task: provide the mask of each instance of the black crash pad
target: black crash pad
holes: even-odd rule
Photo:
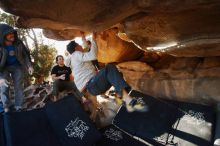
[[[61,146],[58,140],[47,119],[46,112],[45,114],[44,109],[38,109],[36,110],[29,111],[23,112],[13,112],[4,114],[4,127],[5,135],[7,146],[52,146],[50,145],[57,146]]]
[[[113,125],[110,125],[110,126],[103,128],[100,130],[102,134],[102,139],[95,145],[98,146],[145,146],[147,145],[135,139],[130,135],[127,134]]]
[[[131,96],[136,97],[143,97],[143,100],[147,103],[149,110],[146,112],[136,112],[128,113],[125,107],[122,106],[113,121],[114,125],[132,135],[140,138],[151,144],[156,145],[176,144],[187,145],[194,145],[207,146],[212,144],[212,140],[213,126],[215,121],[215,117],[214,110],[210,107],[199,105],[186,103],[176,102],[163,101],[136,91],[132,91]]]
[[[83,110],[78,100],[72,96],[68,96],[70,97],[65,97],[57,102],[48,104],[45,108],[33,110],[32,111],[12,112],[6,113],[0,116],[0,131],[1,129],[0,138],[1,146],[74,146],[91,146],[95,144],[101,137],[101,133],[96,129],[94,125],[90,120],[87,114]],[[6,142],[3,145],[2,142]]]
[[[4,133],[3,120],[3,115],[0,114],[0,146],[5,146],[4,139]]]
[[[62,146],[88,146],[92,145],[96,143],[96,141],[100,139],[101,135],[89,118],[88,116],[82,108],[79,102],[75,97],[70,96],[62,99],[57,102],[50,104],[49,103],[46,107],[46,113],[50,123],[54,131],[58,137],[60,142]]]
[[[176,128],[171,130],[170,134],[175,137],[173,137],[173,142],[176,143],[183,145],[192,145],[207,146],[212,145],[215,128],[216,118],[216,112],[214,107],[190,103],[173,101],[166,101],[169,103],[180,109],[184,114],[181,118],[179,118],[176,124]]]

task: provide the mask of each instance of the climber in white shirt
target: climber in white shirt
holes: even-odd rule
[[[73,72],[74,80],[78,89],[81,91],[86,90],[86,92],[91,98],[92,95],[95,100],[96,101],[96,95],[99,95],[104,93],[112,87],[110,86],[114,86],[116,93],[121,97],[125,104],[127,109],[129,112],[136,111],[146,111],[147,107],[144,102],[139,102],[138,98],[133,98],[128,94],[131,89],[124,79],[122,73],[119,72],[115,65],[111,64],[107,64],[104,68],[97,72],[94,66],[91,61],[96,59],[97,55],[97,46],[95,42],[93,40],[91,43],[91,48],[89,52],[83,52],[83,47],[78,44],[74,41],[71,41],[67,46],[67,50],[71,55],[71,67]],[[98,102],[92,102],[95,104]],[[94,38],[95,40],[95,34],[94,36],[93,34]]]

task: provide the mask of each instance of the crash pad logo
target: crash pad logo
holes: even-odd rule
[[[116,141],[123,139],[122,132],[117,130],[115,130],[111,128],[110,129],[105,131],[105,136],[110,139]]]
[[[67,133],[69,138],[70,136],[71,138],[73,137],[78,138],[82,140],[86,133],[89,129],[89,128],[85,122],[79,119],[79,117],[78,117],[73,121],[71,120],[69,124],[66,126],[65,130]]]
[[[188,123],[193,124],[199,124],[197,125],[204,123],[205,121],[204,113],[198,112],[192,111],[194,110],[189,110],[187,114],[186,112],[184,117],[186,121],[187,120]]]

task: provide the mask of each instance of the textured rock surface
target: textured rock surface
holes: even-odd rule
[[[56,0],[48,0],[44,1],[40,0],[33,1],[25,0],[22,1],[18,0],[0,0],[1,7],[5,10],[13,14],[20,16],[18,21],[18,25],[22,27],[38,27],[47,29],[58,30],[62,31],[68,29],[77,29],[86,31],[97,30],[103,30],[108,28],[116,24],[120,21],[129,16],[137,12],[137,6],[134,5],[133,0],[124,0],[116,1],[112,0],[104,1],[96,0],[92,1],[88,0],[80,0],[82,1],[74,0],[62,0],[64,1]]]
[[[206,7],[202,8],[196,7],[186,11],[180,11],[171,13],[169,11],[162,13],[160,11],[155,14],[151,14],[147,15],[144,13],[139,13],[125,20],[124,23],[125,31],[129,38],[137,44],[143,49],[151,49],[160,51],[161,50],[165,51],[173,55],[178,56],[184,56],[191,57],[196,56],[200,57],[209,56],[219,56],[220,32],[219,24],[220,24],[219,20],[217,18],[220,14],[219,7],[212,7],[207,5]]]
[[[143,51],[137,48],[133,43],[121,40],[117,35],[118,29],[116,28],[117,29],[111,28],[113,29],[110,29],[98,34],[97,37],[96,41],[99,49],[98,50],[98,58],[99,62],[106,63],[115,62],[119,62],[133,60],[140,58],[143,54]]]
[[[119,0],[121,1],[107,0],[102,1],[98,0],[83,0],[79,1],[75,0],[66,0],[62,1],[58,0],[37,0],[33,1],[25,0],[0,0],[0,6],[7,12],[20,16],[18,20],[18,26],[23,27],[37,27],[47,29],[44,34],[48,37],[60,40],[72,39],[76,36],[79,36],[79,31],[82,30],[87,32],[96,31],[103,31],[114,26],[118,26],[121,32],[127,34],[126,40],[132,41],[142,49],[164,49],[169,53],[176,56],[198,57],[219,56],[220,32],[220,22],[218,18],[220,14],[220,1],[216,0],[205,0],[195,1],[187,0],[183,1],[169,0],[162,1],[154,0]]]
[[[123,64],[128,68],[123,68],[118,65],[120,69],[123,73],[126,80],[132,87],[145,93],[157,97],[162,98],[166,98],[175,100],[179,100],[189,102],[193,102],[207,104],[215,104],[217,100],[220,103],[220,89],[219,91],[220,83],[220,57],[209,57],[207,58],[175,58],[170,61],[167,66],[163,67],[160,69],[152,71],[153,70],[144,71],[136,69],[136,71],[132,70],[132,65],[128,61],[126,66],[124,62]],[[141,62],[139,62],[140,66],[145,65]]]

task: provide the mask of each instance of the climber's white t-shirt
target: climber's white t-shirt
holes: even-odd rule
[[[91,61],[94,60],[96,60],[97,56],[97,46],[95,42],[93,41],[91,41],[91,48],[89,52],[84,52],[76,51],[71,54],[71,67],[74,78],[74,81],[76,85],[80,92],[83,88],[84,89],[87,83],[92,77],[96,75],[96,70],[94,66]]]

